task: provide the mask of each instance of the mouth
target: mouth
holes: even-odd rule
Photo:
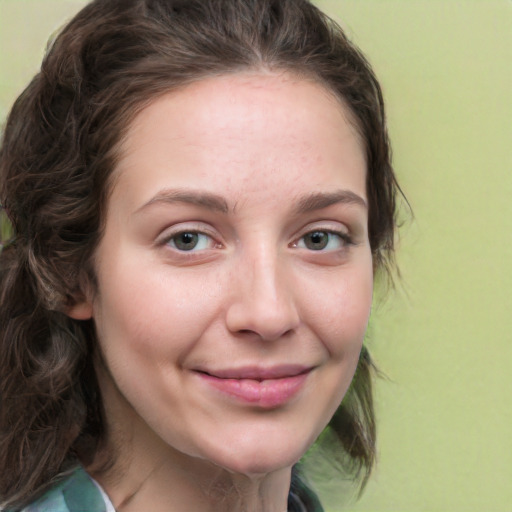
[[[251,367],[216,370],[195,370],[195,372],[205,384],[231,399],[266,409],[276,408],[284,405],[297,395],[303,387],[309,375],[315,368],[295,365],[286,365],[266,368]]]

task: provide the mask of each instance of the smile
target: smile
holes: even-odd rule
[[[196,371],[197,375],[208,385],[218,391],[237,400],[268,409],[276,408],[289,402],[302,388],[313,367],[293,366],[281,366],[266,369],[256,368],[229,369],[210,372],[204,371]]]

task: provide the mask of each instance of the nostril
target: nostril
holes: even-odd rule
[[[278,333],[274,332],[272,333],[249,329],[241,329],[236,331],[237,335],[242,337],[249,338],[255,337],[260,338],[271,340],[291,336],[295,329],[289,329],[284,332],[280,332]]]
[[[300,322],[299,313],[292,298],[287,296],[276,296],[274,284],[264,287],[265,280],[261,278],[258,282],[259,287],[252,293],[240,293],[226,309],[226,327],[233,334],[247,340],[259,338],[269,341],[292,335]]]

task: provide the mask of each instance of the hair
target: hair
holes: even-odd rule
[[[92,259],[100,238],[120,142],[134,116],[158,96],[207,77],[256,70],[287,72],[321,83],[348,107],[363,142],[367,164],[367,193],[369,204],[369,237],[375,270],[389,272],[393,261],[398,186],[393,173],[381,89],[366,58],[347,38],[341,28],[307,0],[96,0],[85,6],[50,45],[40,70],[15,103],[6,123],[0,154],[0,202],[13,227],[13,238],[3,246],[0,262],[0,500],[12,507],[25,505],[76,464],[91,462],[106,430],[101,396],[92,360],[97,343],[93,320],[79,321],[69,318],[65,311],[83,297],[86,282],[96,286]],[[375,428],[371,383],[373,365],[367,350],[363,348],[352,386],[327,428],[337,437],[337,458],[345,472],[365,483],[375,459]]]

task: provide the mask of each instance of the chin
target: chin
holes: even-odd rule
[[[231,473],[242,475],[252,478],[257,478],[286,469],[290,469],[301,457],[286,459],[282,457],[263,457],[244,460],[240,457],[236,460],[225,462],[229,465],[221,466],[226,470]]]
[[[275,435],[262,436],[258,439],[247,437],[237,441],[233,439],[225,451],[217,452],[216,456],[211,458],[212,462],[232,473],[237,473],[252,477],[259,476],[290,468],[300,460],[311,444],[299,439],[290,439],[289,435],[284,437],[282,433],[277,440]]]

